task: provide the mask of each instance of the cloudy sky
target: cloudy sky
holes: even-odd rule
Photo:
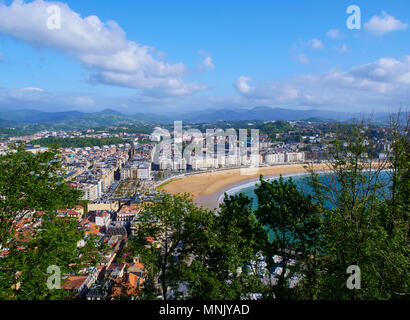
[[[346,13],[352,1],[336,0],[249,1],[215,0],[199,1],[185,0],[116,1],[76,0],[63,2],[35,1],[0,1],[0,110],[28,108],[54,111],[77,110],[90,112],[110,108],[126,113],[147,112],[169,113],[224,108],[248,108],[259,106],[362,112],[390,111],[409,107],[410,101],[410,8],[408,0],[383,1],[375,0],[353,2],[360,9],[360,20],[350,18],[356,29],[349,29],[347,23],[350,16],[358,11]]]

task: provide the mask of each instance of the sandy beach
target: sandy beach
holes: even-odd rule
[[[212,209],[217,207],[217,202],[221,195],[228,190],[246,183],[250,183],[258,180],[260,175],[262,175],[267,178],[282,175],[287,175],[305,173],[307,172],[303,164],[295,164],[291,165],[281,165],[254,169],[254,171],[244,172],[240,169],[236,169],[212,172],[189,176],[169,183],[160,189],[171,194],[178,194],[187,193],[191,195],[196,203],[201,206]],[[328,168],[324,163],[319,165],[315,165],[314,169],[318,171],[322,171]]]

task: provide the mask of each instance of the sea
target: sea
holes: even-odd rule
[[[247,195],[252,201],[252,206],[255,211],[258,207],[257,197],[255,193],[259,181],[254,182],[245,183],[241,185],[228,190],[226,193],[227,195],[231,195],[243,193]],[[308,181],[311,175],[307,173],[301,173],[299,174],[282,175],[285,180],[291,178],[301,192],[307,194],[312,191],[309,185]],[[379,181],[384,186],[380,191],[380,195],[385,195],[389,193],[389,189],[390,185],[389,181],[390,176],[389,172],[386,170],[380,173]],[[328,172],[318,172],[320,181],[329,182],[334,180],[334,176]],[[279,179],[279,176],[276,176],[265,179],[270,181]],[[335,188],[339,188],[338,184],[335,182]],[[223,201],[223,194],[219,200],[219,201]]]
[[[231,195],[243,193],[249,197],[252,201],[252,207],[255,211],[258,207],[258,202],[257,197],[255,193],[259,181],[252,181],[235,187],[226,191],[227,196]],[[283,179],[289,179],[291,178],[296,185],[299,190],[305,194],[309,194],[312,190],[308,182],[311,174],[306,173],[302,173],[298,174],[283,175]],[[384,197],[389,194],[390,186],[390,173],[386,170],[381,172],[379,178],[379,182],[383,187],[379,191],[381,197]],[[324,182],[332,182],[334,186],[338,189],[340,185],[334,181],[336,177],[328,172],[317,172],[320,180]],[[273,233],[266,225],[265,228],[268,232],[268,236],[271,241],[274,237]],[[273,176],[275,177],[266,178],[266,180],[270,181],[279,179],[279,176]],[[218,201],[220,203],[223,201],[224,195],[222,195]],[[330,208],[332,206],[329,204]]]

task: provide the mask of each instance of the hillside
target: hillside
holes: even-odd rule
[[[0,112],[0,127],[7,128],[25,129],[30,130],[34,125],[38,129],[48,129],[52,128],[56,130],[94,128],[112,126],[130,126],[135,125],[139,126],[149,124],[171,124],[175,120],[181,120],[187,123],[214,123],[220,121],[251,121],[255,120],[270,121],[297,121],[306,120],[310,121],[343,122],[348,122],[352,119],[362,119],[367,120],[372,119],[377,123],[386,123],[389,118],[388,113],[377,113],[371,116],[368,114],[337,112],[333,111],[311,110],[292,110],[290,109],[263,107],[264,106],[251,109],[240,109],[236,110],[222,109],[218,110],[212,109],[201,111],[168,115],[161,115],[150,113],[139,113],[131,115],[125,115],[115,110],[109,109],[94,113],[85,113],[77,111],[55,112],[46,112],[28,109],[15,110],[15,111]]]

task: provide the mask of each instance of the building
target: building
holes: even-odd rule
[[[84,214],[84,207],[80,206],[76,206],[75,209],[68,209],[58,210],[57,212],[58,216],[63,217],[69,217],[77,219],[79,221],[81,220]]]
[[[123,224],[127,224],[131,222],[134,218],[135,217],[142,211],[142,207],[137,205],[130,205],[128,206],[123,206],[117,214],[117,221],[123,223]]]
[[[110,215],[108,212],[104,211],[100,211],[96,213],[95,219],[95,223],[97,226],[104,227],[108,227],[111,221]]]
[[[91,211],[118,211],[119,209],[119,203],[116,201],[108,201],[106,202],[89,203],[88,206],[88,210]]]
[[[94,201],[98,199],[101,195],[101,182],[100,184],[96,183],[97,184],[88,183],[90,184],[81,184],[79,187],[80,190],[84,192],[84,194],[81,200],[85,200]]]
[[[148,163],[144,163],[140,165],[137,170],[137,179],[142,180],[151,180],[151,165]]]

